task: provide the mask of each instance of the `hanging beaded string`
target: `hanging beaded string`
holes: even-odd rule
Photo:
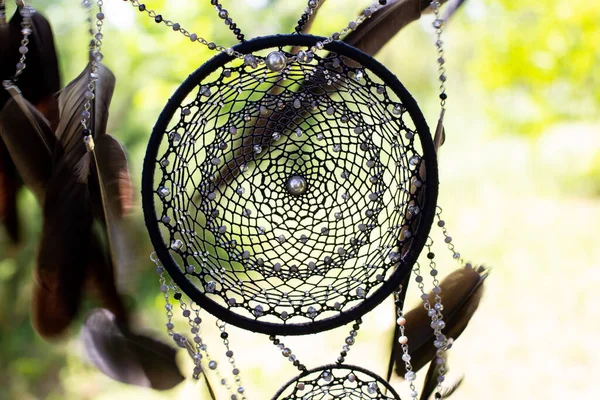
[[[269,336],[269,340],[281,351],[283,356],[289,360],[301,372],[305,372],[307,369],[292,352],[290,348],[285,346],[275,335]]]
[[[456,251],[452,238],[449,234],[446,227],[446,222],[442,219],[441,214],[443,210],[440,206],[437,206],[437,210],[436,215],[438,219],[437,226],[441,228],[444,237],[444,241],[447,245],[448,249],[452,252],[454,259],[459,261],[464,266],[464,261],[461,257],[460,253]]]
[[[298,21],[298,25],[295,28],[295,32],[300,33],[301,33],[308,21],[310,17],[314,12],[314,10],[318,7],[319,3],[319,0],[309,0],[304,12]]]
[[[414,380],[416,379],[416,373],[412,370],[411,357],[409,353],[408,338],[405,334],[405,330],[406,320],[403,315],[403,303],[400,290],[394,292],[394,298],[397,314],[397,318],[396,322],[399,328],[400,334],[398,338],[398,342],[401,346],[403,354],[401,357],[405,364],[405,372],[404,379],[409,382],[409,386],[411,390],[411,396],[414,400],[418,397],[418,393],[414,384]]]
[[[205,360],[209,369],[215,372],[220,382],[228,391],[231,395],[231,400],[238,400],[238,394],[242,396],[239,400],[246,400],[245,394],[245,389],[242,385],[239,368],[236,367],[235,362],[234,355],[229,345],[228,334],[225,329],[226,325],[221,321],[217,321],[217,325],[221,333],[221,337],[227,350],[225,353],[232,368],[232,372],[237,385],[236,394],[227,380],[221,374],[218,368],[218,363],[212,359],[199,333],[202,320],[199,314],[201,308],[192,302],[189,310],[183,298],[183,297],[177,286],[166,279],[164,268],[154,251],[149,258],[156,264],[156,272],[159,276],[160,290],[163,294],[165,301],[165,307],[167,319],[166,327],[167,333],[173,340],[178,347],[187,349],[191,356],[194,363],[193,378],[198,379],[203,370],[200,361]],[[170,301],[169,296],[169,290],[175,291],[173,298],[179,302],[182,314],[188,321],[191,331],[194,336],[193,340],[194,344],[190,343],[185,335],[176,332],[173,320],[173,306]],[[194,316],[191,315],[193,310]]]
[[[440,7],[441,3],[437,0],[432,0],[430,6],[434,13],[434,20],[432,24],[434,28],[437,37],[436,44],[438,55],[437,64],[438,62],[438,69],[440,85],[439,87],[440,91],[440,104],[442,111],[445,110],[445,105],[447,97],[445,85],[446,79],[446,73],[443,43],[441,37],[445,21],[440,15]]]
[[[234,50],[230,47],[226,47],[207,40],[185,29],[178,23],[166,19],[160,14],[148,8],[137,0],[124,0],[129,2],[141,12],[145,12],[157,23],[162,23],[187,37],[193,42],[197,42],[213,50],[243,59],[246,64],[255,67],[265,62],[264,59],[255,57],[250,54],[246,55]],[[359,17],[352,21],[345,27],[338,32],[333,33],[332,35],[321,42],[317,42],[308,52],[304,52],[305,56],[298,55],[287,59],[287,62],[297,61],[306,62],[313,58],[310,53],[323,49],[326,44],[339,40],[341,36],[355,29],[367,19],[371,17],[374,12],[385,5],[388,1],[378,0],[364,10]]]
[[[98,67],[103,58],[101,50],[103,36],[102,31],[103,23],[105,16],[103,10],[103,0],[97,0],[97,4],[98,10],[95,17],[95,34],[93,29],[90,29],[90,33],[94,35],[90,43],[89,51],[90,57],[90,68],[89,81],[86,92],[84,94],[85,99],[84,106],[81,116],[82,133],[84,142],[88,151],[94,151],[93,133],[90,124],[92,101],[95,97],[95,93],[96,83],[98,79]],[[90,0],[83,0],[82,5],[91,10],[92,4]]]
[[[360,328],[360,326],[363,322],[361,318],[358,318],[353,325],[352,328],[349,332],[349,336],[345,338],[345,343],[342,348],[340,355],[337,359],[337,364],[342,364],[345,360],[345,358],[350,350],[351,346],[355,344],[356,337]]]
[[[26,67],[26,54],[28,53],[29,37],[32,33],[31,15],[36,11],[32,7],[28,6],[22,1],[16,1],[19,8],[19,12],[22,18],[21,27],[22,38],[19,49],[21,56],[16,65],[16,69],[13,77],[3,81],[4,89],[15,85],[18,80],[18,78],[23,72]],[[3,9],[1,10],[4,14],[4,2],[2,2]]]
[[[229,335],[226,331],[226,323],[220,320],[216,320],[216,325],[220,331],[220,336],[226,349],[226,353],[225,354],[232,368],[232,373],[236,382],[237,386],[237,392],[243,396],[241,400],[245,400],[244,394],[245,390],[241,383],[241,379],[239,374],[239,370],[236,366],[234,355],[233,351],[230,348],[228,339]]]
[[[239,42],[244,42],[244,34],[242,34],[240,29],[238,28],[236,23],[232,19],[229,15],[229,12],[225,9],[222,6],[217,0],[211,0],[211,5],[213,5],[218,14],[219,18],[223,19],[225,23],[234,34]]]

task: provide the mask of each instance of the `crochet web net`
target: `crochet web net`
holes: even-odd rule
[[[370,372],[356,367],[342,365],[340,366],[329,366],[318,368],[291,381],[276,394],[273,400],[299,400],[303,399],[320,400],[331,400],[335,399],[358,400],[376,399],[385,400],[396,400],[400,398],[390,386],[379,377]]]
[[[395,93],[373,72],[344,55],[330,53],[306,62],[292,61],[283,72],[272,72],[263,63],[254,69],[236,60],[225,63],[200,81],[177,106],[158,148],[153,183],[156,216],[163,240],[180,273],[195,286],[197,293],[186,293],[200,305],[209,299],[228,312],[256,321],[293,326],[336,317],[368,300],[401,264],[415,261],[405,259],[419,231],[426,185],[422,160],[423,153],[418,133],[406,107]],[[291,57],[281,46],[254,53],[258,58],[278,49]],[[290,182],[298,184],[291,191]]]

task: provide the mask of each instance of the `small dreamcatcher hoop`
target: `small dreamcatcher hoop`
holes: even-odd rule
[[[150,139],[144,163],[142,190],[145,221],[156,253],[176,284],[195,302],[220,319],[247,330],[276,335],[299,335],[332,329],[359,318],[389,296],[408,274],[425,244],[435,213],[438,184],[436,155],[427,124],[414,99],[392,73],[367,54],[338,41],[325,45],[326,55],[289,51],[289,46],[310,47],[324,39],[307,35],[277,35],[250,40],[232,49],[247,56],[244,61],[222,52],[195,71],[177,90],[161,114]]]
[[[385,400],[401,400],[399,396],[390,384],[380,377],[369,371],[356,366],[344,365],[327,365],[303,373],[286,383],[275,395],[272,400],[321,399],[337,399],[360,400],[376,399]]]

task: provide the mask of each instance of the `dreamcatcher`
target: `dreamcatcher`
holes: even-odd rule
[[[236,387],[221,379],[233,398],[246,399],[225,324],[268,335],[271,341],[300,373],[282,388],[273,399],[400,399],[386,380],[362,368],[345,364],[345,359],[355,341],[364,315],[390,296],[394,296],[397,312],[396,336],[412,398],[417,398],[406,329],[410,322],[402,312],[408,279],[414,272],[431,325],[438,387],[436,395],[439,399],[445,372],[444,353],[452,343],[444,334],[445,323],[430,230],[436,217],[455,259],[460,259],[445,228],[437,202],[438,180],[436,150],[442,144],[446,95],[440,2],[431,1],[439,56],[441,116],[433,138],[416,101],[392,73],[366,53],[339,40],[369,19],[386,11],[387,0],[377,0],[344,28],[326,38],[301,33],[320,3],[310,0],[293,33],[246,40],[227,10],[215,0],[211,0],[219,16],[241,43],[230,49],[208,41],[135,0],[129,2],[142,13],[218,54],[191,74],[168,101],[151,134],[144,163],[142,197],[146,225],[155,250],[151,257],[157,268],[167,311],[167,331],[177,345],[187,349],[195,364],[194,376],[198,378],[204,368],[218,370],[200,335],[201,308],[216,316]],[[309,370],[278,336],[314,334],[354,322],[336,363]],[[103,1],[99,0],[90,52],[89,80],[80,122],[84,142],[89,153],[95,153],[93,106],[102,58]],[[432,295],[425,293],[418,257],[425,250],[434,284]],[[191,338],[174,327],[173,316],[177,304],[190,325]]]

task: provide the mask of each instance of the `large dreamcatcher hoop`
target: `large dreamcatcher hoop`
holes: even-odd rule
[[[144,164],[142,191],[145,222],[158,257],[177,285],[195,302],[220,319],[247,330],[276,335],[299,335],[332,329],[359,318],[389,296],[407,276],[425,244],[435,213],[438,184],[436,155],[427,123],[413,98],[395,76],[372,57],[339,41],[326,44],[327,54],[295,53],[298,48],[312,47],[323,38],[306,35],[277,35],[250,40],[232,49],[247,55],[244,62],[225,53],[219,54],[200,67],[177,90],[161,114],[150,139]]]

